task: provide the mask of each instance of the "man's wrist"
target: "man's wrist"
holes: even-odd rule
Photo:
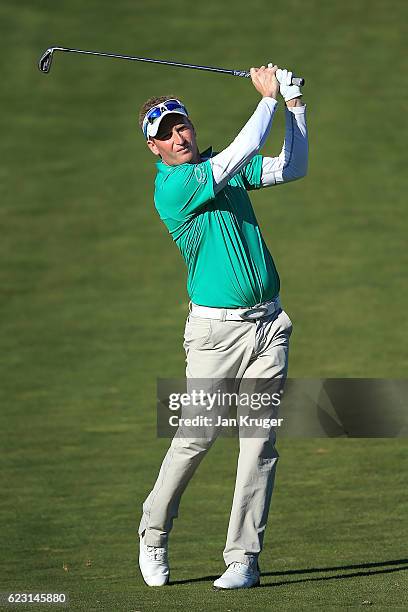
[[[259,103],[266,101],[265,102],[265,103],[269,108],[274,109],[277,107],[278,103],[278,101],[274,98],[270,96],[263,96]]]
[[[304,106],[304,104],[302,101],[301,97],[297,97],[287,101],[286,104],[287,107]]]

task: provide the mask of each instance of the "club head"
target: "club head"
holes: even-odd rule
[[[47,73],[50,71],[52,60],[54,49],[53,47],[47,49],[41,57],[38,64],[39,68],[42,72]]]

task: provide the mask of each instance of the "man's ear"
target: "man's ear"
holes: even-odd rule
[[[159,151],[153,139],[149,138],[147,141],[147,145],[152,152],[153,153],[156,155],[159,155]]]
[[[197,136],[195,127],[193,123],[192,123],[190,119],[188,119],[191,127],[195,136]]]

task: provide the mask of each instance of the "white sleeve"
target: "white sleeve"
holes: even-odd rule
[[[269,133],[272,123],[273,117],[277,106],[277,102],[274,98],[264,97],[259,103],[254,113],[231,144],[221,152],[212,158],[210,160],[213,175],[214,187],[214,192],[217,193],[223,189],[233,175],[238,173],[259,151],[262,147]]]
[[[279,157],[263,157],[262,168],[261,183],[262,187],[270,186],[298,179],[303,177],[307,174],[308,158],[308,138],[306,120],[306,106],[285,108],[286,127],[284,143]]]

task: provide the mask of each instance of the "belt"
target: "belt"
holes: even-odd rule
[[[201,306],[190,302],[190,311],[192,315],[208,319],[214,319],[222,321],[253,321],[273,314],[281,310],[281,306],[279,297],[275,297],[274,300],[260,304],[250,308],[221,308]]]

